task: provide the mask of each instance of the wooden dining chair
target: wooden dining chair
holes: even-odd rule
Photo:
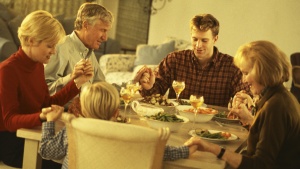
[[[64,119],[67,129],[69,149],[68,148],[69,166],[70,169],[97,168],[104,168],[115,169],[124,168],[122,169],[130,168],[157,169],[162,168],[162,164],[165,146],[170,134],[169,128],[163,128],[156,130],[140,126],[96,119],[86,118],[75,118],[75,116],[68,113],[64,113],[62,119]]]
[[[300,102],[300,53],[293,53],[290,58],[290,59],[292,66],[292,78],[291,93],[293,93],[298,100],[299,104]]]

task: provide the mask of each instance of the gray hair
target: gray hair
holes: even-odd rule
[[[83,3],[80,7],[77,14],[77,17],[75,21],[74,26],[75,30],[80,30],[82,29],[82,25],[84,21],[87,21],[90,25],[94,25],[94,24],[96,20],[100,20],[105,23],[110,24],[112,24],[113,20],[113,17],[111,12],[109,11],[104,7],[98,4],[94,3]]]

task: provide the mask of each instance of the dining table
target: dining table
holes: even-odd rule
[[[175,132],[171,132],[170,136],[168,140],[167,144],[173,146],[180,146],[184,144],[191,136],[189,133],[194,127],[204,129],[212,130],[216,130],[230,133],[238,137],[237,139],[230,141],[212,141],[221,146],[226,148],[228,150],[238,152],[242,150],[245,146],[248,134],[247,130],[237,123],[234,124],[221,122],[216,122],[215,120],[211,120],[211,121],[203,123],[197,123],[193,126],[192,122],[185,123],[179,130]],[[163,169],[193,169],[200,168],[223,169],[229,166],[224,161],[219,159],[213,154],[206,152],[197,151],[188,158],[186,159],[181,159],[173,161],[163,161]],[[39,143],[41,139],[41,126],[33,128],[29,129],[23,128],[17,130],[17,136],[25,139],[23,162],[23,169],[41,169],[42,159],[39,153]],[[146,121],[144,120],[132,110],[129,105],[126,112],[126,117],[130,118],[130,123],[125,125],[137,125],[147,127],[149,127]],[[56,123],[56,132],[60,130],[64,126],[64,122],[58,121]],[[227,110],[227,108],[216,106],[209,105],[207,106],[222,111]],[[124,107],[122,107],[120,112],[124,115]],[[175,107],[173,110],[176,111]]]

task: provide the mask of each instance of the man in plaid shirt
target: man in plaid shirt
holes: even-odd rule
[[[246,91],[246,93],[250,94],[249,85],[242,82],[242,73],[233,63],[233,57],[229,55],[218,52],[218,48],[214,46],[218,39],[219,27],[219,23],[217,19],[210,14],[203,14],[201,15],[197,15],[193,17],[190,24],[191,32],[191,38],[193,49],[189,50],[176,51],[169,54],[162,60],[158,67],[157,75],[149,68],[146,66],[140,69],[135,78],[135,80],[140,82],[143,89],[140,92],[142,96],[147,96],[158,93],[164,95],[169,88],[169,93],[168,98],[176,98],[176,94],[172,87],[172,82],[176,80],[185,82],[185,89],[181,92],[180,97],[182,99],[189,99],[190,95],[200,95],[204,96],[204,102],[207,104],[227,107],[229,100],[238,92],[242,90]]]

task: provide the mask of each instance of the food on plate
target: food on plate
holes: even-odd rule
[[[191,105],[189,100],[187,100],[179,99],[178,101],[179,105]]]
[[[184,120],[180,118],[179,118],[175,115],[173,114],[169,114],[161,112],[158,113],[154,115],[149,116],[145,116],[145,117],[150,119],[155,120],[166,122],[184,122]]]
[[[199,108],[197,111],[198,114],[216,114],[219,112],[215,109],[211,108]],[[183,110],[185,112],[189,112],[194,113],[194,108],[191,108]]]
[[[215,117],[228,119],[235,120],[233,119],[237,119],[239,118],[231,113],[228,117],[228,113],[230,112],[222,111],[222,112],[218,112],[215,116]]]
[[[149,103],[154,105],[167,106],[175,106],[174,103],[173,104],[170,100],[159,94],[154,94],[151,96],[145,96],[141,101],[145,103]]]
[[[221,132],[211,133],[209,130],[205,129],[196,129],[195,131],[196,135],[197,135],[201,137],[209,138],[214,139],[227,139],[231,137],[231,134],[227,132]]]

